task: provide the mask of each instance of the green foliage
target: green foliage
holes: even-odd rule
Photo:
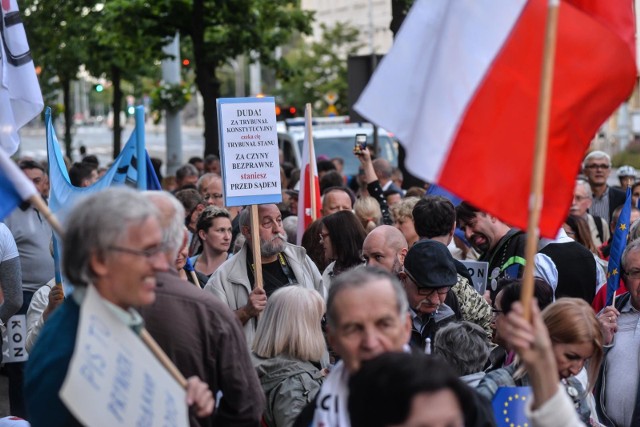
[[[329,104],[324,100],[324,96],[329,93],[334,93],[339,96],[335,104],[339,114],[348,114],[347,93],[347,57],[356,53],[363,45],[358,41],[359,31],[345,23],[338,23],[330,28],[321,23],[322,37],[321,42],[304,43],[301,39],[296,47],[289,52],[286,57],[295,73],[286,81],[278,94],[284,104],[302,107],[309,101],[314,107],[316,114],[322,114]]]
[[[612,156],[612,165],[615,167],[619,167],[623,165],[630,165],[637,169],[640,169],[640,141],[636,140],[630,143],[625,150]]]
[[[185,83],[175,84],[162,83],[155,88],[151,93],[151,109],[156,113],[160,113],[165,111],[170,112],[176,112],[181,110],[191,99],[191,87]],[[159,122],[160,114],[156,114],[157,120]]]

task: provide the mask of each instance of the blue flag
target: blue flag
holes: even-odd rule
[[[615,293],[619,287],[621,267],[621,262],[622,254],[626,246],[630,226],[631,200],[631,187],[627,187],[626,200],[620,213],[613,236],[611,245],[607,276],[607,305],[611,304]]]
[[[510,427],[530,425],[525,413],[526,406],[531,399],[531,387],[499,387],[492,401],[492,405],[494,413],[494,418],[498,427]]]
[[[4,219],[7,215],[11,213],[22,201],[20,196],[10,180],[2,169],[0,169],[0,220]]]

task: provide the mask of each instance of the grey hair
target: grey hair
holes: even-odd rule
[[[80,286],[86,286],[94,281],[95,277],[90,265],[90,260],[93,255],[104,259],[110,246],[117,245],[126,235],[132,227],[139,226],[151,217],[161,221],[160,214],[155,205],[135,191],[126,187],[113,187],[82,199],[72,210],[66,221],[66,229],[63,248],[62,264],[64,273],[73,285]]]
[[[298,217],[294,214],[283,219],[283,227],[287,236],[287,241],[292,244],[296,244],[297,238]]]
[[[246,206],[248,207],[243,208],[241,212],[239,213],[238,218],[238,223],[240,228],[245,227],[250,227],[251,220],[250,215],[251,211],[250,207]]]
[[[490,353],[486,332],[479,326],[467,321],[462,321],[458,322],[451,322],[439,329],[434,338],[434,353],[442,357],[454,370],[458,376],[462,376],[471,374],[482,371],[484,365]]]
[[[630,253],[640,251],[640,239],[637,239],[630,241],[627,245],[622,255],[621,260],[621,265],[623,270],[627,271],[627,259]],[[637,221],[633,224],[636,225]],[[632,228],[633,230],[633,225]]]
[[[408,312],[409,305],[406,293],[396,276],[378,267],[366,266],[358,266],[339,275],[332,280],[327,299],[327,321],[329,326],[333,328],[337,328],[337,314],[334,307],[336,299],[341,292],[349,289],[360,288],[374,281],[383,280],[388,280],[392,286],[396,299],[398,314],[402,315]]]
[[[161,222],[163,230],[163,243],[167,246],[167,250],[172,255],[171,260],[174,260],[182,246],[185,236],[184,226],[185,210],[183,205],[172,195],[164,191],[146,191],[141,194],[153,203],[157,207],[161,214]],[[164,210],[169,206],[170,210]]]
[[[197,168],[193,165],[189,163],[184,164],[184,165],[177,169],[176,174],[176,178],[179,182],[188,176],[198,176],[199,172]]]
[[[216,179],[222,180],[222,178],[218,175],[214,173],[204,173],[198,180],[196,186],[197,191],[201,193],[204,186],[210,182],[215,180]]]
[[[606,153],[602,151],[596,150],[597,151],[593,151],[586,155],[583,161],[582,166],[583,170],[586,166],[589,160],[596,159],[606,158],[607,161],[610,165],[611,161],[611,160],[610,156]]]
[[[325,311],[325,305],[322,297],[317,291],[299,286],[289,286],[276,290],[271,296],[258,324],[255,338],[252,345],[252,349],[259,357],[270,358],[283,354],[299,360],[320,362],[326,350],[326,346],[321,326],[321,321]]]
[[[581,185],[584,189],[587,195],[591,200],[592,198],[592,192],[590,184],[585,180],[583,179],[576,179],[576,184]]]

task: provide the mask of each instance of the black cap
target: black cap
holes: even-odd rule
[[[453,258],[448,249],[445,245],[437,241],[431,240],[421,240],[414,244],[409,250],[406,256],[404,264],[404,272],[416,283],[419,288],[437,288],[447,286],[454,286],[457,282],[457,273]]]

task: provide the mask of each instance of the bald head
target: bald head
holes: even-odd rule
[[[408,244],[402,232],[393,226],[385,225],[381,225],[370,232],[363,242],[363,257],[368,265],[380,267],[394,274],[400,272],[404,263],[404,259],[408,249]]]

